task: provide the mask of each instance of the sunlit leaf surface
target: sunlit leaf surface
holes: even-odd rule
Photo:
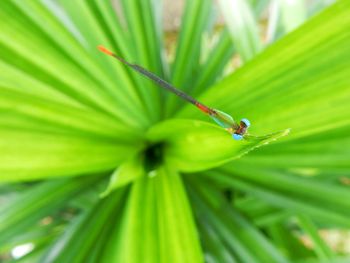
[[[350,262],[345,248],[329,242],[329,231],[340,233],[349,229],[350,167],[350,1],[340,0],[328,7],[329,1],[230,0],[187,0],[176,32],[163,32],[162,18],[163,8],[171,10],[176,1],[170,3],[152,0],[45,0],[37,1],[3,0],[0,4],[0,262],[106,262],[175,262],[258,262]],[[96,45],[103,45],[128,61],[141,65],[207,105],[233,116],[236,121],[246,117],[252,123],[243,140],[237,141],[224,129],[216,125],[205,115],[173,94],[169,94],[135,72],[97,50]],[[224,24],[214,24],[219,14],[223,17]]]
[[[200,171],[206,169],[218,166],[231,160],[239,158],[254,149],[268,144],[289,133],[289,129],[261,136],[246,135],[244,140],[239,141],[235,141],[230,134],[223,129],[216,126],[205,123],[205,122],[176,119],[164,122],[157,125],[152,128],[147,135],[150,140],[156,142],[163,141],[166,160],[180,170],[186,172]]]

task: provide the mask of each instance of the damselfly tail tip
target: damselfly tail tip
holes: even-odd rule
[[[105,46],[100,45],[96,47],[102,52],[108,55],[112,56],[113,54],[113,52],[112,52],[104,47]]]

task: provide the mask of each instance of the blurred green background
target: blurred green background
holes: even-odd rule
[[[42,0],[25,1],[9,0],[0,2],[0,262],[257,262],[349,262],[350,194],[350,2],[346,0],[333,1],[315,0],[195,0],[179,2],[151,0]],[[208,105],[230,114],[238,121],[245,116],[252,122],[249,133],[258,137],[235,142],[227,132],[214,124],[199,111],[97,50],[96,46],[101,44],[128,60],[142,66]]]

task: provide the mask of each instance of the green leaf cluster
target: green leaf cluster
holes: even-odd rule
[[[349,229],[350,121],[350,1],[340,0],[321,11],[324,1],[270,1],[220,0],[218,5],[225,21],[224,28],[218,30],[214,22],[218,12],[211,0],[186,1],[172,61],[169,56],[162,28],[162,7],[159,0],[121,0],[116,3],[105,0],[48,0],[34,1],[0,0],[0,262],[261,262],[349,262],[345,252],[332,248],[319,234],[322,229]],[[234,141],[227,132],[211,123],[209,119],[194,107],[169,94],[95,48],[101,43],[127,60],[143,66],[208,105],[228,113],[236,119],[248,118],[252,123],[246,140]],[[32,244],[34,248],[21,258],[11,256],[12,250],[21,244]],[[309,240],[311,245],[305,245],[302,240]]]

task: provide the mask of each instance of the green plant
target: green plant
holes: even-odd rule
[[[350,192],[347,185],[350,168],[350,103],[350,2],[345,0],[337,2],[266,49],[260,41],[256,20],[267,1],[236,1],[234,20],[224,11],[228,27],[219,32],[219,40],[213,47],[203,46],[203,35],[212,34],[212,2],[208,0],[187,1],[174,61],[170,66],[165,58],[158,1],[148,0],[121,0],[121,16],[116,16],[109,1],[99,0],[19,1],[0,1],[0,198],[0,257],[8,261],[7,253],[18,244],[32,243],[35,247],[30,253],[16,261],[27,262],[204,262],[334,262],[342,254],[332,250],[320,237],[318,230],[331,228],[346,229],[350,228]],[[140,64],[197,97],[207,104],[232,114],[236,118],[247,117],[253,122],[251,134],[266,134],[292,127],[290,135],[239,158],[243,154],[276,137],[268,137],[267,141],[236,142],[224,131],[209,123],[199,112],[170,95],[161,93],[159,88],[97,51],[97,44],[107,45],[128,60]],[[273,42],[306,19],[306,8],[299,4],[293,16],[282,6],[282,22],[271,27],[268,41]],[[242,66],[222,79],[226,66],[234,55],[242,57]],[[299,240],[306,235],[313,243],[308,248]],[[223,10],[230,10],[229,2],[224,0],[219,2]]]

